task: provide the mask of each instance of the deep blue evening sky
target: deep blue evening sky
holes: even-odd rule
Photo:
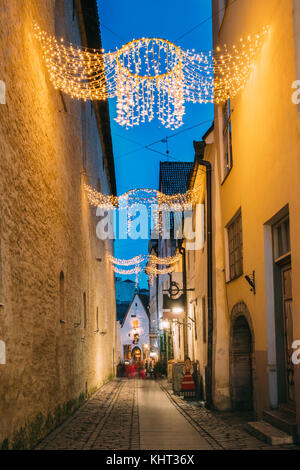
[[[211,16],[211,0],[153,0],[149,1],[135,0],[100,0],[99,5],[103,48],[107,51],[113,51],[135,38],[146,37],[159,37],[167,39],[184,48],[198,51],[212,49],[212,25],[210,19],[190,33],[181,38],[180,37],[195,26]],[[194,161],[193,140],[201,140],[202,136],[210,126],[213,119],[213,105],[186,104],[186,112],[183,126],[174,131],[167,130],[155,119],[149,124],[143,124],[127,130],[118,125],[114,120],[116,116],[116,99],[110,99],[111,127],[113,141],[118,195],[134,188],[158,188],[159,174],[159,162],[169,159],[141,147],[170,136],[169,145],[170,156],[175,158],[179,161]],[[147,253],[148,241],[115,241],[115,256],[119,258],[130,258],[141,253]],[[151,148],[166,154],[166,143],[158,143]],[[190,130],[183,131],[206,120],[210,122]],[[145,275],[141,282],[145,286]],[[177,136],[171,137],[179,132],[183,132]]]

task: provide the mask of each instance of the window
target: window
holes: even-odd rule
[[[6,345],[4,341],[0,340],[0,363],[1,365],[5,365],[6,363]]]
[[[197,340],[197,314],[195,304],[193,308],[194,325],[194,335],[196,342]]]
[[[64,283],[64,273],[65,272],[61,271],[60,276],[59,294],[60,302],[60,319],[63,319],[64,317],[64,288],[65,290]]]
[[[139,326],[139,321],[138,320],[134,320],[133,319],[132,324],[133,329],[137,329]]]
[[[123,345],[123,352],[124,360],[130,360],[131,358],[131,345]]]
[[[0,239],[0,307],[1,307],[3,300],[3,286],[2,269],[2,244]]]
[[[274,255],[275,261],[284,256],[289,255],[291,250],[290,243],[290,229],[289,216],[287,216],[277,224],[273,228],[274,251]]]
[[[243,251],[242,228],[242,220],[241,211],[239,211],[232,220],[227,226],[228,240],[229,273],[229,282],[237,278],[243,274]]]
[[[225,104],[222,109],[223,117],[223,179],[225,179],[231,169],[233,164],[232,149],[232,130],[231,117],[232,113],[230,99]]]
[[[202,318],[203,336],[203,343],[206,343],[207,334],[206,317],[206,302],[205,297],[202,297]]]
[[[83,298],[83,325],[85,329],[87,325],[87,309],[86,298],[86,294],[84,291]]]

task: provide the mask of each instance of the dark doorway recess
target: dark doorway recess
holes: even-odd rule
[[[241,315],[236,318],[232,326],[231,349],[230,359],[231,361],[231,391],[232,409],[239,411],[249,411],[253,410],[253,392],[252,369],[252,354],[253,348],[251,331],[247,319]]]

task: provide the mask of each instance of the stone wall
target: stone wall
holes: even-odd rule
[[[55,30],[55,0],[2,0],[0,4],[0,79],[6,84],[6,104],[0,106],[0,291],[0,340],[6,343],[6,364],[0,365],[0,442],[7,438],[11,444],[18,439],[14,433],[27,424],[53,415],[58,405],[68,404],[57,419],[58,422],[91,391],[113,374],[113,362],[115,330],[115,304],[114,279],[106,255],[113,250],[112,243],[99,241],[96,237],[96,211],[88,206],[83,187],[84,180],[106,192],[110,192],[107,170],[103,160],[103,139],[100,139],[93,104],[73,101],[55,90],[49,80],[42,58],[40,46],[33,36],[33,21],[53,35]],[[79,24],[73,10],[73,2],[67,1],[64,8],[64,19],[69,40],[80,43]],[[84,304],[86,304],[86,322],[84,322]],[[83,123],[87,133],[83,139]],[[97,333],[97,308],[99,333]]]

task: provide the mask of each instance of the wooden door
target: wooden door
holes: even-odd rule
[[[291,265],[282,269],[282,290],[283,298],[284,334],[285,356],[286,383],[287,391],[287,403],[294,403],[295,398],[294,393],[294,367],[291,359],[293,351],[292,349],[293,337],[292,295]]]

